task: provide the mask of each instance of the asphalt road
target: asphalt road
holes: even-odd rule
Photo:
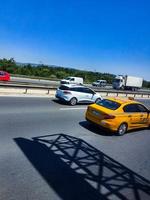
[[[84,115],[87,105],[78,105],[74,107],[61,104],[48,98],[42,98],[4,97],[0,97],[0,190],[0,200],[78,200],[92,200],[109,199],[120,200],[131,199],[146,200],[150,199],[150,130],[147,129],[131,132],[121,137],[107,133],[95,127],[89,126],[84,119]],[[145,100],[145,103],[150,106],[150,100]]]

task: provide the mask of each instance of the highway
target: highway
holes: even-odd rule
[[[84,115],[87,105],[78,105],[74,107],[61,104],[55,100],[49,98],[17,97],[0,97],[0,190],[0,200],[80,200],[95,200],[106,199],[123,200],[127,199],[134,200],[150,200],[150,130],[145,129],[133,131],[121,137],[115,135],[111,133],[103,131],[96,127],[90,126],[85,120]],[[141,100],[147,105],[150,107],[150,100]]]
[[[50,80],[38,79],[25,78],[21,77],[14,77],[12,76],[10,80],[15,82],[22,83],[34,84],[39,85],[44,85],[51,86],[49,85],[54,86],[58,86],[60,83],[60,81],[54,81]]]
[[[36,85],[43,86],[56,86],[56,87],[60,85],[60,81],[47,80],[41,79],[33,79],[29,78],[17,77],[13,77],[12,75],[11,79],[12,83],[14,82],[20,84],[18,83],[22,84],[23,83]],[[104,89],[113,90],[112,85],[108,84],[107,86],[103,87],[93,87],[92,84],[83,84],[86,85],[88,87],[95,89]],[[146,88],[142,88],[140,89],[139,90],[139,91],[144,92],[150,92],[150,89]]]

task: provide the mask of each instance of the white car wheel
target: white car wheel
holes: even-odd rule
[[[73,106],[77,104],[77,100],[74,96],[70,101],[70,105],[72,105]]]

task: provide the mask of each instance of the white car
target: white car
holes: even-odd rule
[[[78,103],[94,103],[102,99],[102,97],[97,93],[91,89],[87,87],[80,85],[76,85],[72,84],[68,85],[69,84],[63,84],[65,85],[61,85],[56,91],[56,93],[55,97],[60,100],[63,101],[67,102],[72,106],[77,104]]]
[[[83,78],[79,77],[68,77],[66,78],[61,80],[60,83],[61,84],[83,84]]]
[[[93,86],[100,87],[105,87],[107,85],[107,81],[105,80],[97,80],[97,81],[92,83]]]

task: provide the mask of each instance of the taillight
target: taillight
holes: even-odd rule
[[[87,108],[87,111],[90,111],[89,105]]]
[[[66,94],[71,94],[71,92],[66,90],[64,90],[63,93]]]
[[[106,115],[108,114],[104,115],[104,119],[114,119],[116,117],[113,115]]]

